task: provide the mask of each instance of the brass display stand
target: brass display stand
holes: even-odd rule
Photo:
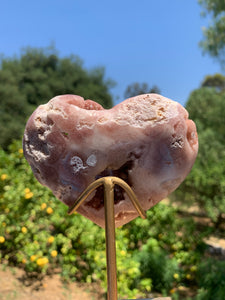
[[[105,220],[105,227],[106,249],[107,275],[107,285],[108,289],[107,298],[109,300],[117,300],[117,280],[116,257],[115,232],[114,206],[114,185],[116,184],[123,188],[132,202],[141,217],[144,219],[146,218],[145,212],[142,208],[136,196],[128,184],[120,178],[111,176],[106,176],[108,177],[103,177],[95,181],[87,187],[85,191],[82,193],[73,206],[69,209],[68,214],[71,214],[77,210],[78,208],[87,198],[94,190],[103,185],[104,187],[104,198]],[[166,300],[171,298],[157,298],[162,299]]]

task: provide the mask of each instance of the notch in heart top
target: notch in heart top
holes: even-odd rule
[[[144,210],[147,210],[164,198],[177,188],[191,170],[198,151],[198,141],[196,129],[194,122],[188,119],[188,113],[180,104],[157,94],[145,94],[128,99],[110,109],[106,110],[96,102],[74,95],[64,95],[55,97],[46,104],[38,107],[28,120],[25,130],[23,142],[24,154],[32,168],[34,174],[41,184],[48,186],[57,198],[70,207],[90,183],[103,176],[116,176],[126,181],[132,188]],[[104,212],[103,187],[99,187],[79,208],[78,212],[90,219],[97,224],[104,228]],[[130,221],[138,216],[137,212],[126,194],[117,184],[115,188],[115,222],[116,228]]]

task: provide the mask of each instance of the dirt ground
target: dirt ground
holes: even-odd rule
[[[85,284],[72,283],[68,285],[64,285],[60,279],[60,275],[56,274],[51,276],[45,276],[41,279],[33,278],[28,278],[23,270],[15,267],[11,268],[0,265],[0,300],[105,300],[103,292],[98,285],[92,286]],[[150,299],[163,300],[171,300],[171,297],[155,298]]]
[[[103,300],[104,298],[100,288],[98,286],[92,287],[84,284],[72,283],[68,285],[63,284],[60,279],[60,275],[56,274],[52,276],[46,276],[39,280],[32,278],[27,278],[24,271],[20,269],[16,268],[4,268],[0,264],[0,300],[82,300]]]

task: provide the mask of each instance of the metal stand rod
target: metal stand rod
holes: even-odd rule
[[[72,214],[87,198],[95,189],[104,184],[104,198],[105,220],[105,225],[106,247],[107,275],[107,281],[108,287],[107,300],[117,300],[117,283],[116,256],[115,233],[114,205],[114,185],[116,184],[123,188],[129,197],[139,214],[143,219],[146,218],[146,215],[134,193],[128,184],[120,178],[111,176],[106,176],[108,177],[103,177],[97,180],[88,186],[86,190],[82,193],[73,206],[73,207],[69,209],[68,214]]]
[[[108,281],[107,282],[108,292],[107,296],[108,300],[117,300],[117,278],[116,255],[115,232],[114,206],[114,184],[113,184],[111,179],[106,177],[105,179],[104,186],[104,197],[105,219],[105,228],[106,246],[106,250],[107,272],[107,277]]]

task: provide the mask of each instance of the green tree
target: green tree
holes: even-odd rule
[[[190,115],[190,118],[194,120],[197,126],[199,141],[199,153],[193,168],[190,174],[180,187],[174,194],[174,198],[177,200],[186,202],[188,204],[197,202],[200,206],[215,223],[219,224],[222,216],[225,212],[225,149],[224,145],[225,135],[224,127],[225,123],[224,117],[225,105],[225,93],[218,93],[215,88],[206,88],[204,87],[192,92],[187,103],[186,107]]]
[[[159,95],[160,91],[159,88],[155,85],[154,85],[150,88],[148,84],[146,83],[141,83],[135,82],[127,86],[126,91],[125,89],[124,97],[127,98],[133,97],[138,95],[150,93],[158,93]]]
[[[21,53],[20,57],[7,58],[2,58],[0,65],[0,129],[1,133],[0,138],[0,145],[5,148],[11,143],[12,139],[16,139],[21,138],[26,121],[28,117],[38,105],[48,102],[52,97],[62,94],[76,94],[88,99],[92,99],[98,102],[106,108],[112,107],[112,97],[109,90],[114,84],[112,80],[105,80],[105,73],[104,68],[97,68],[90,70],[85,69],[81,60],[76,56],[72,55],[69,57],[60,58],[57,54],[56,50],[51,48],[41,49],[37,49],[27,48]]]
[[[225,89],[225,76],[219,73],[217,73],[213,75],[207,75],[203,81],[201,85],[202,87],[217,88],[215,89],[219,92],[223,92]]]
[[[218,58],[224,65],[225,59],[225,4],[224,0],[199,0],[200,5],[202,5],[205,17],[208,13],[212,18],[212,21],[208,27],[203,29],[203,35],[204,35],[203,39],[200,43],[200,45],[206,53],[210,54],[213,57]]]

